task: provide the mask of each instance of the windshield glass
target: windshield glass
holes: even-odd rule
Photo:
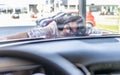
[[[60,38],[69,37],[88,36],[103,36],[111,34],[115,34],[116,35],[120,33],[120,14],[119,16],[120,10],[120,4],[119,6],[120,1],[118,0],[98,0],[100,1],[96,0],[0,0],[0,31],[0,36],[2,40],[13,39],[32,38]]]

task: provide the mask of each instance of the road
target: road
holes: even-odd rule
[[[96,24],[100,24],[109,25],[118,25],[119,23],[119,16],[112,16],[108,15],[104,16],[106,15],[102,16],[98,15],[100,16],[95,16],[95,17]]]
[[[13,19],[11,14],[3,14],[5,15],[0,15],[0,19],[1,23],[0,21],[0,26],[22,26],[31,25],[35,25],[36,23],[35,24],[35,19],[30,18],[30,16],[26,14],[20,14],[20,18],[18,19]]]
[[[0,27],[5,26],[28,26],[32,25],[30,26],[36,25],[35,21],[37,20],[29,17],[31,16],[27,14],[20,14],[20,18],[18,19],[14,19],[13,20],[12,15],[8,14],[3,14],[5,15],[0,15],[0,19],[1,23],[0,21]],[[117,21],[118,17],[114,16],[97,16],[96,18],[95,16],[96,23],[99,23],[111,25],[112,24],[113,25],[117,25],[118,23],[118,19]],[[100,29],[98,29],[104,32],[102,33],[109,34],[113,34],[114,32],[104,30]]]
[[[33,19],[29,17],[31,16],[28,14],[20,14],[20,18],[18,19],[14,19],[12,18],[12,14],[0,14],[0,19],[1,23],[0,21],[0,26],[10,26],[17,25],[15,26],[20,25],[35,25],[36,24],[35,21],[37,19]],[[118,25],[119,21],[118,16],[106,16],[94,15],[96,23],[96,24],[100,24],[111,25]]]
[[[118,33],[108,30],[100,29],[96,28],[97,30],[102,32],[103,35],[112,34],[118,34]]]

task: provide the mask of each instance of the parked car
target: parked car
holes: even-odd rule
[[[37,14],[31,14],[30,17],[33,18],[38,18]]]
[[[91,12],[87,12],[86,17],[86,22],[87,26],[92,27],[96,26],[95,18],[94,17]]]
[[[15,19],[19,19],[20,18],[19,14],[15,13],[13,15],[12,13],[12,18]]]
[[[96,26],[96,22],[94,17],[92,13],[91,12],[87,12],[86,15],[86,25],[90,27],[92,27]],[[78,15],[78,12],[67,12],[68,15]]]

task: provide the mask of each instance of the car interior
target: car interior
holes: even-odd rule
[[[120,75],[120,35],[118,34],[106,34],[108,35],[98,36],[85,36],[69,37],[52,39],[34,38],[15,39],[9,40],[0,40],[0,75]],[[33,25],[30,26],[11,26],[0,27],[0,37],[4,37],[4,36],[16,34],[20,32],[27,31],[31,29],[37,27]],[[79,0],[80,6],[80,12],[84,20],[86,20],[86,4],[88,0]]]

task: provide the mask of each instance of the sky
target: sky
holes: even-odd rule
[[[6,4],[6,3],[9,4],[13,4],[14,6],[14,4],[17,5],[31,3],[31,4],[34,3],[42,3],[40,4],[44,3],[44,0],[0,0],[0,5],[1,3]],[[92,4],[93,3],[99,5],[100,5],[103,4],[101,5],[108,3],[106,4],[112,5],[110,4],[114,5],[112,4],[119,5],[120,5],[120,0],[86,0],[87,4]],[[68,0],[73,3],[77,1],[75,0]],[[13,3],[13,2],[14,2],[15,3]]]
[[[5,4],[14,4],[12,5],[17,4],[15,5],[20,4],[35,3],[43,3],[45,1],[43,0],[0,0],[0,5],[1,3]],[[15,3],[13,3],[13,2],[14,2]]]
[[[28,4],[30,4],[43,3],[45,3],[43,1],[45,0],[0,0],[0,4],[6,4],[7,6],[5,7],[21,7],[26,6],[27,8]]]
[[[94,3],[100,5],[108,3],[106,4],[110,5],[114,5],[112,4],[119,5],[120,5],[120,0],[86,0],[87,4],[89,4]]]

